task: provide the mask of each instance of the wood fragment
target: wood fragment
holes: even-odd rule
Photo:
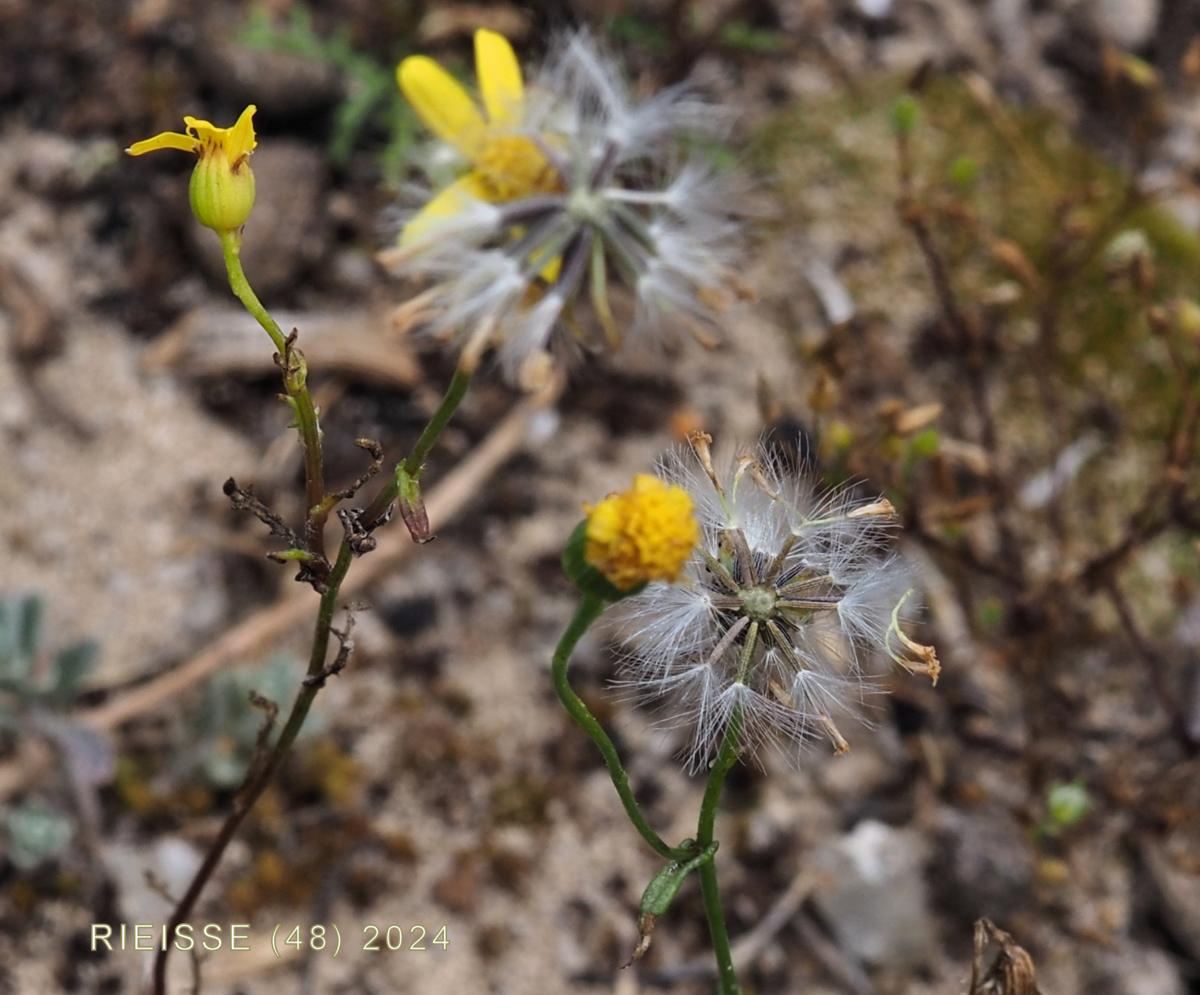
[[[1011,935],[995,926],[990,920],[983,918],[975,922],[972,974],[968,995],[1040,995],[1034,963],[1029,953],[1016,943]]]
[[[361,309],[342,312],[280,313],[278,317],[282,326],[300,328],[300,342],[311,367],[386,386],[415,387],[422,379],[420,367],[408,347],[385,334],[388,324],[387,312]],[[198,378],[243,375],[267,375],[278,372],[261,327],[241,309],[205,307],[187,313],[144,351],[141,366],[151,372],[167,371]]]
[[[179,694],[223,668],[240,661],[253,659],[266,644],[296,627],[305,625],[316,610],[311,591],[300,590],[257,612],[226,631],[196,655],[171,670],[79,715],[80,722],[99,731],[109,731],[143,714],[174,703]],[[471,455],[448,474],[431,492],[427,504],[432,519],[440,524],[452,520],[482,492],[484,483],[523,445],[531,417],[555,401],[562,387],[558,380],[546,390],[521,402],[483,441]],[[361,591],[413,553],[415,548],[405,530],[393,529],[380,536],[377,549],[358,563],[341,590],[345,598]]]

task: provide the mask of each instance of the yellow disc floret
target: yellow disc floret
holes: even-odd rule
[[[589,511],[586,528],[585,560],[619,590],[627,591],[649,580],[673,581],[677,579],[700,537],[690,497],[682,488],[664,483],[653,475],[637,475],[629,490],[609,496]]]
[[[399,240],[402,247],[419,242],[440,222],[459,213],[472,199],[495,203],[505,203],[539,193],[559,192],[563,182],[541,148],[527,134],[525,89],[521,69],[513,49],[503,36],[481,28],[474,36],[477,77],[482,104],[480,108],[460,83],[436,62],[424,55],[409,56],[397,68],[397,80],[405,98],[430,131],[456,149],[469,162],[468,170],[430,199],[405,227]]]

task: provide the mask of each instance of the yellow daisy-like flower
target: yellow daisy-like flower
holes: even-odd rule
[[[255,202],[255,181],[247,160],[257,144],[252,119],[257,107],[251,105],[246,107],[232,127],[223,128],[190,116],[184,116],[186,133],[165,132],[133,144],[125,152],[137,156],[163,149],[172,149],[194,153],[199,160],[191,178],[189,193],[193,213],[201,223],[219,232],[236,230],[245,223]]]
[[[609,496],[589,511],[585,535],[585,561],[603,575],[615,588],[625,591],[652,580],[673,581],[678,578],[699,539],[699,528],[694,515],[692,499],[683,488],[665,483],[652,475],[636,475],[632,486],[626,491]]]
[[[396,69],[400,89],[429,130],[459,151],[472,165],[468,172],[435,195],[405,227],[400,238],[401,247],[413,244],[439,220],[458,214],[471,199],[503,203],[533,194],[554,192],[562,188],[559,176],[533,140],[519,133],[525,119],[525,93],[521,70],[513,49],[503,36],[481,28],[474,35],[476,73],[483,106],[483,113],[461,85],[434,60],[420,55],[405,58]]]

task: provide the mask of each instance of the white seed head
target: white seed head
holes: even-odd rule
[[[627,343],[658,346],[681,332],[714,331],[733,276],[738,241],[729,183],[714,169],[683,153],[685,141],[702,133],[713,137],[728,121],[730,116],[702,100],[689,86],[674,87],[645,100],[633,99],[614,60],[584,31],[559,38],[527,90],[523,119],[506,133],[494,130],[489,140],[539,150],[551,177],[540,176],[537,192],[485,203],[463,196],[461,216],[440,217],[383,259],[398,273],[430,283],[421,314],[434,331],[470,338],[486,317],[490,343],[498,349],[502,367],[512,379],[531,355],[550,352],[562,363],[599,350],[617,350]],[[591,301],[594,320],[564,323],[578,301]],[[493,255],[511,261],[500,286],[489,279],[499,266]],[[611,290],[616,284],[631,292],[631,304]]]
[[[859,501],[846,490],[825,491],[761,444],[710,464],[690,450],[672,452],[661,462],[661,475],[689,491],[702,527],[702,541],[680,584],[655,583],[618,606],[626,651],[618,684],[636,697],[658,700],[666,724],[686,726],[691,733],[685,761],[693,771],[706,767],[733,726],[742,751],[752,753],[767,741],[797,747],[816,737],[828,738],[839,753],[847,747],[834,721],[841,713],[857,712],[878,689],[869,677],[871,660],[885,654],[907,669],[937,676],[934,651],[912,641],[899,626],[912,612],[912,579],[900,559],[885,552],[895,513],[887,500]]]

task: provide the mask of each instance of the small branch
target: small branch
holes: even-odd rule
[[[897,142],[900,183],[900,195],[897,207],[899,218],[912,234],[922,255],[940,307],[943,323],[955,338],[962,361],[968,392],[980,426],[980,441],[994,470],[988,477],[988,484],[993,496],[993,517],[1004,561],[1011,564],[1012,573],[1019,579],[1026,576],[1024,554],[1005,514],[1008,497],[1000,473],[999,438],[989,399],[987,365],[978,321],[970,319],[960,304],[949,275],[949,270],[926,221],[924,207],[917,201],[913,178],[911,148],[906,135],[898,135]]]
[[[172,915],[167,928],[167,935],[174,935],[180,925],[187,920],[207,883],[215,871],[226,849],[243,822],[271,781],[302,727],[321,685],[304,681],[279,738],[263,763],[235,799],[233,808]],[[314,629],[307,674],[310,680],[324,672],[334,609],[341,585],[355,556],[344,541],[330,575],[327,589],[322,596]],[[172,947],[168,945],[159,950],[154,962],[153,981],[155,995],[166,995],[166,972]]]
[[[244,489],[238,486],[234,477],[229,477],[223,485],[223,492],[230,500],[232,507],[238,511],[248,511],[267,526],[271,535],[281,539],[290,547],[299,547],[299,541],[295,532],[285,524],[281,517],[275,513],[248,488]]]
[[[249,696],[250,704],[264,713],[264,719],[257,735],[251,761],[248,765],[246,774],[238,790],[242,792],[253,779],[255,774],[268,755],[270,736],[274,728],[278,714],[278,706],[276,702],[261,695],[257,691],[251,690]]]
[[[378,474],[382,466],[384,458],[383,448],[377,441],[367,438],[357,438],[354,445],[370,454],[371,461],[366,471],[356,478],[354,482],[346,488],[329,495],[325,500],[331,509],[338,501],[352,499],[364,486]]]
[[[238,660],[251,659],[265,645],[286,635],[304,622],[312,606],[307,592],[297,591],[277,603],[252,614],[228,630],[190,659],[109,701],[81,713],[80,720],[87,727],[108,732],[144,714],[171,705],[182,692]],[[449,472],[429,494],[428,505],[431,513],[440,520],[450,521],[483,495],[488,479],[524,445],[530,418],[557,400],[562,384],[558,382],[548,390],[525,400],[509,413],[468,457]],[[363,591],[381,577],[391,573],[413,550],[412,544],[404,534],[394,533],[381,537],[376,552],[361,562],[342,589],[347,596]]]
[[[330,632],[339,642],[339,650],[332,663],[325,666],[319,674],[306,677],[303,683],[307,687],[323,688],[329,677],[338,675],[345,669],[355,648],[352,636],[356,620],[355,612],[366,608],[362,602],[347,606],[347,618],[345,628],[341,630],[331,628]]]
[[[1171,688],[1165,663],[1141,631],[1130,606],[1115,580],[1110,580],[1105,587],[1105,591],[1138,658],[1142,661],[1154,693],[1167,718],[1172,733],[1188,756],[1195,755],[1200,749],[1200,742],[1192,736],[1178,695]]]

